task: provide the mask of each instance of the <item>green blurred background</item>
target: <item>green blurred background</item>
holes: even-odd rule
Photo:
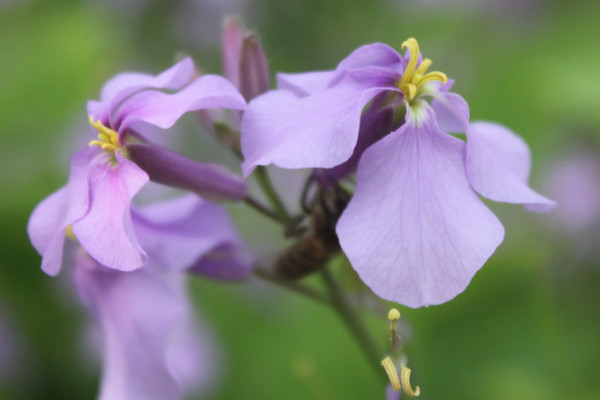
[[[84,335],[87,318],[72,293],[68,277],[50,278],[39,270],[40,258],[30,245],[24,228],[31,210],[40,200],[66,182],[68,155],[82,143],[76,133],[87,132],[86,101],[97,97],[103,81],[123,70],[141,70],[156,73],[171,65],[177,53],[191,54],[205,72],[221,73],[219,49],[221,18],[233,12],[260,34],[273,72],[330,69],[357,46],[379,40],[398,48],[405,38],[416,36],[424,53],[435,61],[433,67],[456,80],[455,88],[470,104],[472,118],[499,121],[517,131],[531,146],[533,157],[532,183],[537,188],[562,154],[586,147],[596,157],[600,136],[600,82],[595,74],[600,64],[600,2],[587,0],[455,0],[334,0],[284,1],[279,0],[175,1],[141,0],[116,1],[4,1],[0,2],[0,222],[0,316],[12,343],[0,351],[0,399],[93,399],[97,391],[98,371],[86,349]],[[549,400],[560,399],[592,400],[600,397],[600,268],[598,226],[566,230],[551,216],[529,214],[517,206],[492,204],[508,231],[504,242],[465,292],[448,304],[412,311],[401,306],[414,382],[421,386],[423,399]],[[239,286],[196,280],[191,283],[192,294],[223,358],[220,367],[220,379],[204,397],[218,399],[383,399],[383,389],[355,344],[333,312],[317,304],[259,282]],[[383,345],[387,339],[384,308],[377,312],[365,312],[364,318]]]

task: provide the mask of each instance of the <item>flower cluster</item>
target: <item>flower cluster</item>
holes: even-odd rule
[[[308,261],[311,272],[322,267],[341,249],[363,281],[380,297],[414,308],[443,303],[461,293],[503,240],[504,227],[477,195],[496,201],[523,204],[529,211],[549,211],[555,204],[527,186],[531,158],[526,143],[506,127],[490,122],[471,122],[467,101],[450,90],[453,83],[443,72],[429,71],[432,61],[422,56],[414,37],[403,42],[404,54],[378,42],[357,48],[333,70],[277,75],[278,89],[270,90],[266,58],[254,34],[245,33],[237,21],[230,19],[225,24],[223,55],[225,78],[215,75],[200,75],[188,57],[160,74],[122,73],[107,81],[98,100],[88,102],[88,117],[95,139],[71,157],[69,182],[35,207],[27,228],[32,244],[42,256],[42,270],[56,276],[64,263],[73,275],[81,299],[104,335],[104,364],[99,399],[179,399],[190,382],[198,384],[209,375],[211,352],[206,337],[193,315],[185,289],[185,274],[199,274],[209,278],[230,281],[244,280],[251,275],[253,260],[218,201],[243,201],[284,226],[288,235],[299,239],[286,254],[292,257],[293,277],[305,276],[294,264]],[[242,158],[241,169],[246,178],[257,168],[271,209],[249,196],[245,180],[221,165],[200,162],[150,141],[143,133],[148,124],[168,131],[184,113],[195,111],[205,126],[225,145]],[[301,203],[318,205],[293,218],[280,202],[262,166],[270,164],[286,169],[312,168]],[[190,192],[184,197],[145,207],[134,206],[134,198],[149,181]],[[408,395],[419,395],[410,385],[410,370],[403,364],[399,378],[391,358],[383,360],[396,392],[401,386]],[[303,237],[301,222],[310,215],[311,221]],[[399,393],[388,392],[388,398],[397,398]]]

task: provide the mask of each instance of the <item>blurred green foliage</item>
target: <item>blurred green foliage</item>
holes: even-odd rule
[[[0,179],[0,303],[17,331],[20,355],[10,379],[0,377],[0,399],[94,399],[99,371],[87,365],[82,338],[86,319],[65,276],[51,279],[39,270],[40,258],[31,247],[24,229],[33,206],[65,182],[68,154],[82,143],[74,138],[86,129],[85,101],[96,98],[103,81],[125,68],[157,72],[167,67],[178,52],[192,54],[203,70],[219,73],[219,40],[210,45],[193,37],[202,31],[188,11],[215,13],[202,17],[215,38],[224,9],[181,1],[80,2],[4,1],[0,7],[0,132],[1,136]],[[506,2],[498,1],[447,1],[351,0],[286,2],[278,0],[226,3],[260,33],[273,71],[291,72],[332,68],[356,46],[378,40],[396,47],[409,36],[417,37],[424,52],[434,60],[434,67],[456,80],[455,89],[469,101],[472,118],[500,121],[522,135],[532,147],[534,181],[563,149],[584,139],[600,141],[599,80],[594,76],[600,61],[598,48],[600,3],[584,0]],[[408,344],[414,381],[421,386],[423,399],[597,399],[600,388],[599,304],[600,260],[580,261],[567,237],[547,230],[543,216],[530,215],[518,207],[492,205],[506,224],[507,239],[462,295],[445,305],[415,310],[401,308],[411,338]],[[223,354],[221,381],[209,399],[383,399],[383,390],[348,333],[330,310],[259,282],[239,286],[196,280],[190,284],[195,301]],[[385,310],[374,316],[366,311],[365,319],[383,345],[387,339]]]

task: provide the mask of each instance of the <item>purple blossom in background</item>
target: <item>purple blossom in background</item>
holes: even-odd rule
[[[117,270],[130,271],[142,267],[148,258],[134,232],[129,208],[132,198],[150,179],[159,183],[196,192],[206,198],[218,200],[226,199],[239,200],[245,196],[245,184],[242,179],[220,166],[198,162],[153,144],[142,137],[135,129],[135,125],[148,124],[164,129],[170,128],[185,112],[207,108],[224,108],[244,109],[245,100],[228,81],[219,76],[206,75],[194,80],[195,67],[188,57],[157,76],[135,73],[122,73],[108,81],[102,89],[99,101],[90,101],[88,105],[90,123],[98,135],[98,140],[90,141],[90,146],[75,153],[71,158],[70,175],[67,185],[51,195],[39,204],[31,216],[28,227],[29,236],[36,250],[43,255],[42,270],[51,275],[57,274],[61,267],[65,233],[74,235],[86,252],[100,264]],[[161,90],[176,91],[169,94]]]
[[[588,144],[588,148],[579,148],[569,151],[562,157],[551,165],[546,172],[542,184],[546,191],[561,204],[553,215],[553,221],[558,224],[561,229],[566,228],[572,233],[582,233],[592,226],[600,224],[600,161],[595,147]]]
[[[148,262],[141,270],[125,272],[104,267],[78,247],[73,255],[75,283],[81,299],[103,334],[103,369],[99,400],[124,400],[137,399],[175,400],[183,398],[183,394],[207,389],[214,377],[215,370],[214,347],[195,319],[185,289],[185,272],[201,273],[210,278],[222,280],[240,280],[250,277],[252,259],[248,254],[225,213],[219,206],[205,202],[193,195],[132,211],[133,228],[141,244],[148,249]]]
[[[340,63],[334,71],[325,71],[278,75],[278,88],[251,101],[242,121],[242,149],[245,159],[241,169],[248,176],[256,166],[272,163],[283,168],[318,168],[325,179],[339,179],[356,169],[356,191],[338,223],[337,232],[343,250],[362,279],[380,297],[412,307],[424,306],[446,302],[464,290],[476,272],[492,254],[503,239],[504,231],[500,222],[478,197],[477,193],[496,201],[525,204],[531,211],[548,211],[555,203],[531,190],[527,184],[530,166],[529,148],[519,137],[500,125],[485,122],[469,123],[469,109],[465,99],[449,91],[452,84],[442,72],[427,72],[432,60],[422,58],[416,40],[411,38],[402,44],[409,50],[403,57],[388,45],[377,43],[360,47]],[[448,134],[466,132],[467,142]]]

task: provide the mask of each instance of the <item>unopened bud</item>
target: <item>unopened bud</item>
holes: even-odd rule
[[[223,24],[222,53],[223,72],[225,77],[232,82],[235,86],[239,88],[240,60],[244,35],[244,30],[242,25],[238,18],[229,16],[225,18]]]
[[[244,98],[248,101],[269,90],[270,85],[269,80],[269,76],[268,63],[264,52],[256,35],[252,33],[248,33],[244,38],[242,45],[241,52],[239,79],[239,89]]]
[[[147,173],[152,181],[169,186],[194,192],[211,201],[232,200],[240,200],[246,195],[246,185],[243,179],[220,165],[199,162],[180,154],[148,142],[139,144],[135,143],[127,145],[127,150],[131,160]]]

